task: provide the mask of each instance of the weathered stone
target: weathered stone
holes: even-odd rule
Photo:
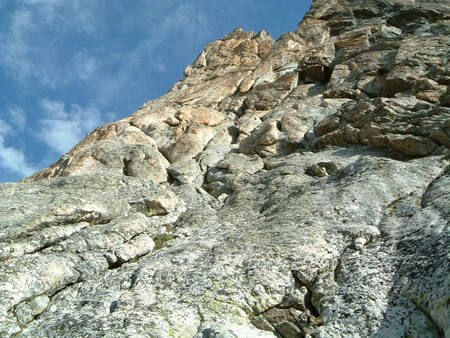
[[[183,88],[179,91],[182,93],[174,92],[170,92],[166,97],[167,100],[174,98],[178,104],[187,104],[185,103],[202,105],[206,106],[212,104],[216,104],[225,98],[231,95],[235,92],[242,81],[249,73],[248,72],[238,73],[239,74],[232,73],[225,76],[212,79],[204,83],[197,84],[187,88]]]
[[[318,136],[321,136],[329,133],[335,130],[339,127],[340,123],[340,118],[337,116],[330,116],[319,122],[319,123],[316,128],[316,132]]]
[[[252,112],[247,112],[246,114],[240,117],[237,123],[240,133],[242,133],[248,135],[258,126],[261,124],[261,120]]]
[[[328,174],[325,168],[318,165],[312,165],[306,169],[306,173],[312,176],[323,177],[327,176]]]
[[[242,153],[251,155],[254,154],[258,154],[263,157],[275,154],[277,150],[276,144],[280,142],[281,138],[281,133],[278,126],[277,122],[270,123],[266,123],[257,129],[249,136],[242,141],[239,146],[239,149]]]
[[[155,246],[153,239],[149,235],[145,234],[141,234],[134,238],[128,242],[123,244],[114,250],[114,254],[117,258],[117,262],[120,263],[127,262],[131,260],[147,254],[151,252]]]
[[[190,106],[184,106],[174,115],[180,122],[197,123],[202,125],[211,126],[216,126],[220,124],[224,119],[224,115],[221,113],[212,109],[202,108],[194,108]]]
[[[334,43],[336,50],[343,48],[357,47],[359,48],[370,47],[369,38],[371,34],[370,29],[364,28],[363,29],[359,29],[351,31],[348,31],[340,35],[338,40]]]
[[[364,246],[367,242],[367,240],[363,237],[358,237],[356,240],[355,238],[354,245],[357,250],[359,250],[364,247]]]
[[[148,205],[149,211],[147,211],[153,215],[164,215],[169,213],[175,210],[179,202],[178,199],[174,193],[168,190],[165,190],[158,193],[149,201]]]
[[[305,119],[303,115],[297,112],[287,111],[282,117],[280,121],[281,125],[281,131],[285,133],[288,139],[292,143],[300,143],[306,133],[310,128],[310,126]]]
[[[257,156],[252,157],[237,153],[228,153],[222,161],[217,164],[218,168],[224,169],[233,174],[242,174],[244,173],[253,174],[262,169],[264,165],[262,159]]]
[[[442,2],[396,0],[392,1],[316,0],[296,31],[285,34],[276,42],[264,31],[257,34],[239,29],[209,45],[185,71],[185,76],[162,98],[147,103],[130,117],[97,129],[53,165],[20,182],[0,184],[0,337],[106,336],[117,337],[396,337],[437,337],[450,335],[448,308],[448,224],[450,205],[449,163],[450,127],[448,53],[448,5]]]
[[[83,174],[94,174],[100,172],[114,174],[123,174],[127,176],[134,176],[153,180],[159,183],[165,182],[168,178],[164,171],[170,164],[159,151],[157,146],[154,140],[139,129],[126,123],[118,123],[118,125],[109,124],[96,130],[76,147],[49,168],[38,172],[26,180],[60,176],[71,176]]]
[[[339,144],[358,143],[369,144],[377,147],[390,149],[411,156],[424,156],[429,155],[437,148],[436,139],[442,144],[446,142],[444,137],[440,138],[436,135],[444,135],[432,131],[437,129],[441,129],[448,119],[449,113],[431,105],[422,105],[414,98],[403,99],[381,100],[377,99],[360,103],[350,102],[342,106],[338,113],[328,117],[319,123],[316,128],[316,133],[318,137],[315,141],[315,146],[320,147],[326,144]],[[412,112],[407,110],[408,105],[412,108]],[[434,140],[432,134],[436,136]]]
[[[300,329],[291,323],[289,322],[282,322],[276,325],[276,329],[283,337],[290,338],[300,338],[304,337]]]
[[[311,176],[324,177],[329,175],[341,168],[341,165],[337,164],[333,162],[320,162],[318,163],[310,166],[306,169],[306,173]]]
[[[193,124],[176,140],[178,141],[170,145],[167,149],[163,149],[163,151],[168,160],[172,163],[183,160],[188,160],[192,158],[198,154],[204,149],[208,142],[212,139],[214,135],[214,131],[209,126],[205,126],[198,124]]]
[[[27,302],[22,303],[17,306],[15,310],[15,315],[21,325],[25,325],[30,322],[38,315],[45,311],[49,303],[49,299],[46,295],[42,295],[35,298]]]
[[[308,83],[313,83],[318,82],[325,83],[329,81],[332,72],[329,66],[329,61],[325,59],[318,57],[311,57],[303,61],[301,68],[300,79]]]
[[[252,324],[257,328],[262,330],[267,331],[275,332],[275,329],[263,316],[259,315],[252,320]]]
[[[187,184],[192,183],[201,184],[202,180],[203,182],[202,172],[197,162],[193,160],[188,160],[184,161],[179,161],[169,167],[167,171],[172,178],[181,183]]]
[[[280,102],[287,97],[290,91],[297,85],[298,77],[296,72],[292,72],[283,75],[275,81],[271,83],[264,82],[254,87],[252,91],[248,94],[246,99],[245,104],[248,109],[257,110],[269,110],[274,107]]]

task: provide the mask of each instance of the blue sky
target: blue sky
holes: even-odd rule
[[[165,94],[174,83],[182,78],[183,69],[191,63],[207,44],[221,38],[238,27],[255,31],[266,29],[276,40],[283,33],[295,30],[312,1],[290,0],[245,0],[235,1],[213,0],[35,0],[0,0],[0,182],[16,181],[50,165],[98,126],[129,116],[145,102]]]

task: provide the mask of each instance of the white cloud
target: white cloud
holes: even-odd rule
[[[179,31],[184,35],[189,38],[203,38],[208,35],[208,18],[206,14],[200,10],[200,6],[195,5],[192,3],[183,3],[178,6],[172,15],[168,15],[164,18],[162,26],[163,26],[162,31]]]
[[[20,175],[24,177],[28,176],[37,171],[36,169],[29,165],[23,152],[17,149],[10,147],[5,147],[4,144],[0,143],[0,166],[10,171]]]
[[[97,58],[91,55],[86,51],[81,51],[76,54],[74,58],[74,68],[75,74],[73,74],[83,80],[89,80],[95,73],[99,67],[101,63]]]
[[[71,85],[88,85],[96,88],[92,92],[96,97],[96,105],[105,105],[119,93],[123,92],[131,81],[142,78],[142,68],[149,72],[165,72],[173,67],[174,58],[167,58],[167,43],[173,44],[173,53],[179,56],[191,49],[194,41],[204,40],[211,35],[210,20],[206,9],[199,3],[168,0],[162,3],[154,2],[140,2],[124,5],[119,1],[111,1],[106,8],[102,0],[17,0],[14,10],[1,19],[5,24],[0,33],[0,64],[6,69],[9,76],[26,84],[36,80],[36,86],[46,87],[59,90]],[[135,40],[132,46],[128,43],[130,39]]]
[[[1,167],[11,172],[18,174],[22,176],[28,176],[37,170],[27,163],[27,161],[24,152],[18,149],[12,147],[6,146],[5,142],[6,136],[14,129],[9,124],[4,121],[0,119],[0,167]]]
[[[174,58],[168,58],[166,50],[170,47],[170,52],[179,56],[191,52],[190,48],[195,48],[193,56],[201,52],[195,47],[197,40],[205,40],[213,34],[209,28],[211,24],[210,18],[200,4],[194,3],[184,3],[176,1],[166,1],[165,5],[146,2],[145,7],[144,21],[152,22],[142,31],[146,33],[131,50],[115,50],[104,63],[118,64],[115,73],[110,76],[104,76],[98,89],[98,104],[105,104],[113,97],[125,89],[124,88],[134,77],[141,78],[140,72],[144,69],[152,76],[155,71],[163,73],[174,67]],[[186,65],[182,64],[180,68],[180,75]],[[124,23],[129,19],[124,14]],[[153,14],[160,13],[159,17]],[[168,43],[174,45],[168,47]],[[161,11],[163,7],[166,11]]]
[[[22,79],[30,75],[33,71],[34,66],[29,58],[30,47],[27,41],[28,33],[33,30],[34,26],[31,12],[27,10],[19,10],[21,11],[16,11],[12,14],[10,27],[8,32],[0,37],[0,43],[2,51],[0,59],[9,71],[18,79]]]
[[[69,25],[73,29],[89,33],[94,33],[99,23],[99,21],[94,12],[99,2],[96,0],[85,1],[81,0],[72,0],[68,1],[60,0],[22,0],[23,7],[34,11],[40,20],[50,24],[58,23],[60,27]]]
[[[165,72],[167,71],[167,67],[165,63],[162,61],[153,61],[152,64],[152,66],[160,72]]]
[[[13,124],[15,128],[21,131],[25,128],[26,123],[27,119],[25,114],[24,113],[23,109],[16,105],[13,105],[13,106],[9,108],[8,113],[9,120],[11,124]]]
[[[48,99],[43,99],[40,103],[46,117],[40,121],[41,127],[41,131],[39,135],[40,139],[46,143],[48,147],[59,153],[64,153],[68,151],[74,146],[90,132],[97,127],[104,123],[101,112],[97,108],[93,107],[82,108],[78,105],[74,104],[67,109],[64,103],[60,101],[55,101]]]
[[[12,127],[5,121],[1,119],[0,120],[0,137],[3,137],[11,131]]]
[[[102,24],[96,16],[99,1],[93,0],[87,2],[80,0],[63,1],[59,0],[20,0],[13,11],[7,14],[1,19],[5,24],[4,29],[0,31],[0,62],[5,68],[11,77],[20,81],[28,80],[31,76],[35,78],[42,84],[54,88],[71,80],[70,76],[79,76],[84,79],[97,69],[95,59],[79,58],[75,57],[72,63],[70,59],[74,57],[75,53],[67,55],[64,54],[68,47],[63,45],[76,34],[81,34],[82,37],[93,36],[97,33]],[[86,62],[81,69],[74,73],[66,64],[81,65],[82,61]]]
[[[65,110],[65,106],[64,102],[60,101],[56,101],[48,99],[44,99],[40,101],[40,105],[44,110],[45,113],[47,117],[51,117],[55,119],[65,119],[69,116],[68,115]]]

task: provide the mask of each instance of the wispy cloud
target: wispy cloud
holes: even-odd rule
[[[89,94],[97,105],[104,105],[133,82],[146,80],[142,75],[142,70],[149,70],[149,75],[159,72],[164,73],[172,69],[175,62],[187,54],[195,54],[199,52],[194,42],[211,38],[211,19],[200,2],[180,2],[173,0],[167,0],[163,2],[132,2],[125,7],[120,1],[111,0],[111,5],[106,10],[102,0],[17,0],[17,6],[2,19],[6,27],[0,33],[0,66],[4,67],[10,77],[27,86],[33,80],[36,86],[58,90],[64,87],[83,86],[89,81],[89,85],[96,88]],[[174,57],[166,58],[169,47]],[[168,47],[168,41],[175,46]],[[135,22],[142,22],[141,26]]]
[[[108,62],[103,63],[106,67],[114,65],[114,69],[102,79],[102,85],[98,87],[99,96],[99,103],[104,103],[123,91],[126,86],[138,79],[142,79],[142,70],[148,70],[148,77],[157,77],[156,72],[164,73],[169,70],[173,71],[175,65],[180,66],[179,72],[180,76],[186,64],[179,64],[179,60],[190,54],[194,57],[200,52],[197,46],[199,41],[203,41],[202,45],[206,44],[215,34],[208,29],[211,25],[211,19],[203,9],[201,3],[169,1],[164,4],[152,2],[147,2],[141,12],[134,14],[143,22],[152,22],[140,32],[142,34],[135,44],[127,48],[114,49],[109,58]],[[124,15],[124,26],[127,27],[127,15]],[[170,52],[170,58],[166,57]],[[155,13],[160,14],[155,17]]]
[[[13,127],[4,120],[0,119],[0,167],[16,174],[23,176],[27,176],[31,174],[36,171],[32,166],[28,164],[25,155],[23,151],[6,145],[6,137],[13,131]]]
[[[20,131],[23,131],[26,125],[27,119],[23,109],[16,105],[14,105],[9,108],[7,116],[9,117],[10,122],[14,127]]]
[[[4,137],[6,135],[11,131],[12,127],[5,121],[1,119],[0,120],[0,137]]]
[[[81,51],[77,52],[74,58],[74,76],[78,77],[83,80],[88,80],[92,78],[92,77],[100,66],[101,62],[96,57],[91,55],[88,51]]]
[[[79,36],[94,36],[100,25],[100,21],[96,20],[97,0],[91,0],[87,6],[83,0],[64,1],[58,0],[20,0],[14,11],[4,16],[2,20],[8,28],[0,33],[0,44],[2,52],[0,56],[0,63],[6,70],[10,77],[23,82],[32,78],[37,79],[39,84],[52,88],[56,87],[78,77],[84,80],[96,70],[95,58],[87,58],[87,53],[70,53],[70,45],[64,46],[74,34],[82,34]],[[82,61],[86,61],[84,68],[76,72],[72,71],[72,67],[67,67],[69,64],[79,68]]]
[[[27,40],[28,33],[33,30],[34,26],[31,12],[27,10],[20,10],[13,13],[10,20],[11,21],[9,31],[0,36],[0,44],[2,48],[2,52],[0,56],[1,63],[13,74],[13,76],[19,79],[23,79],[31,74],[33,69],[33,64],[29,58],[29,54],[31,51],[31,47]]]
[[[91,0],[88,2],[81,0],[22,0],[22,7],[29,9],[35,12],[39,21],[43,21],[49,24],[57,23],[61,25],[60,27],[63,28],[68,26],[82,32],[94,33],[100,23],[94,12],[98,5],[99,0]]]
[[[208,34],[208,24],[209,22],[207,14],[201,9],[201,5],[193,3],[181,3],[172,14],[165,17],[162,24],[162,31],[166,32],[170,34],[175,32],[183,34],[186,38],[205,38]]]
[[[71,105],[67,108],[63,102],[48,99],[44,99],[39,103],[45,114],[45,118],[40,121],[41,129],[39,137],[49,148],[61,154],[66,152],[74,146],[90,132],[97,127],[104,123],[101,112],[95,107],[91,107],[83,108],[75,104]]]

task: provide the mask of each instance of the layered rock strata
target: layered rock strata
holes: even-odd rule
[[[35,337],[117,336],[148,337],[383,337],[406,336],[435,337],[450,335],[448,308],[449,273],[448,256],[450,109],[448,57],[450,7],[445,1],[367,0],[316,0],[296,31],[285,34],[275,42],[267,32],[252,33],[237,29],[223,39],[211,43],[185,71],[185,77],[163,97],[147,103],[128,118],[100,127],[53,165],[20,182],[0,184],[0,336]]]

